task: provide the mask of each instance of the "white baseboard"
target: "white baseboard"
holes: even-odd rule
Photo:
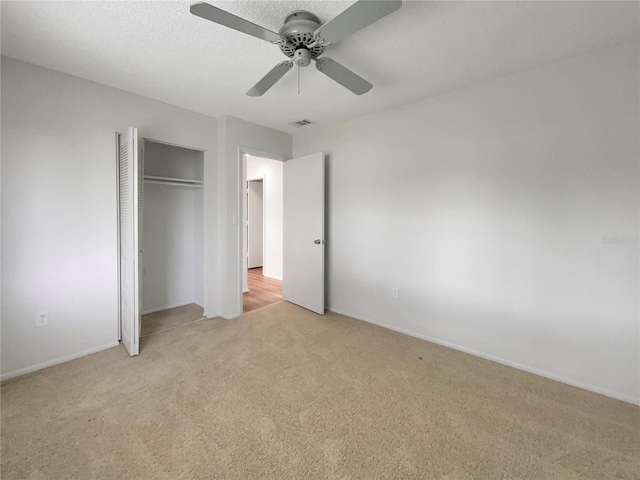
[[[263,276],[268,278],[275,279],[281,281],[283,280],[283,277],[281,276],[268,274],[263,272]]]
[[[410,336],[466,353],[514,368],[589,391],[632,404],[640,405],[640,398],[635,398],[631,396],[615,392],[568,378],[532,367],[508,360],[435,338],[398,327],[359,316],[329,306],[325,306],[326,310],[395,331]]]
[[[42,369],[88,355],[120,345],[118,341],[114,341],[107,344],[82,351],[37,364],[0,375],[0,381],[4,381],[15,377],[33,372]]]
[[[187,301],[169,305],[144,311],[140,313],[140,315],[144,315],[161,311],[169,309],[176,308],[196,303],[194,304],[198,305],[202,307],[203,306],[193,300],[189,300],[191,301]]]

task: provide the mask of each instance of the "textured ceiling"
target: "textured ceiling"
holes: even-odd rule
[[[614,44],[639,41],[639,2],[440,2],[406,1],[400,10],[328,49],[325,53],[373,83],[373,90],[358,97],[309,66],[301,70],[301,95],[296,94],[296,70],[291,71],[263,97],[249,98],[244,93],[278,62],[286,59],[276,46],[190,15],[188,2],[52,2],[2,1],[1,38],[4,55],[95,81],[213,116],[228,114],[285,131],[297,131],[287,123],[305,118],[320,124],[333,123],[468,86]],[[353,1],[213,1],[208,2],[277,32],[285,16],[295,9],[311,9],[323,23],[349,6]]]

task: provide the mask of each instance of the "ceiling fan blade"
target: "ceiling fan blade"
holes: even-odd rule
[[[341,13],[317,29],[314,33],[315,37],[322,43],[335,43],[379,20],[400,8],[402,4],[402,0],[377,1],[359,0]]]
[[[293,67],[293,61],[285,61],[278,64],[271,70],[257,83],[245,94],[254,97],[263,95]]]
[[[190,6],[190,12],[194,15],[224,26],[261,39],[270,42],[277,42],[281,40],[280,36],[276,33],[246,20],[206,3],[197,3]]]
[[[321,72],[357,95],[361,95],[369,91],[373,85],[342,65],[330,58],[326,57],[316,59],[316,68]]]

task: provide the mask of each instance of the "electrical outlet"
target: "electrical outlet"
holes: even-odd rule
[[[391,294],[392,298],[397,299],[399,298],[399,292],[398,287],[392,287],[392,292]]]
[[[37,313],[36,324],[38,326],[43,326],[48,325],[48,311],[42,311]]]

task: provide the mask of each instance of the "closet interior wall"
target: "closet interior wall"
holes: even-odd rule
[[[142,274],[141,313],[146,314],[192,303],[202,306],[204,302],[204,274],[203,270],[204,236],[204,203],[202,183],[204,154],[200,151],[144,140],[144,176],[142,249],[141,258]]]

